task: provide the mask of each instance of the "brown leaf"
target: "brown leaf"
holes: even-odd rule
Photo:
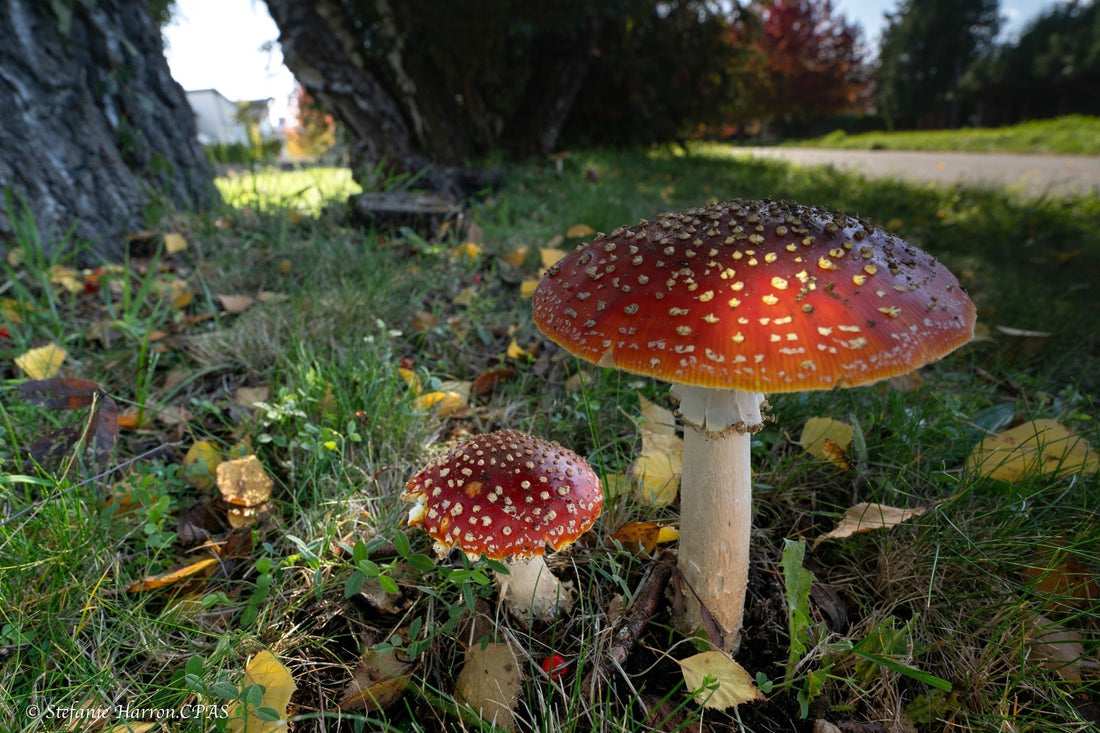
[[[90,406],[97,393],[101,391],[98,383],[89,380],[53,377],[46,379],[26,381],[16,386],[15,390],[25,400],[35,406],[53,410],[75,410]]]
[[[814,547],[827,539],[845,538],[857,533],[873,530],[890,528],[924,513],[928,507],[898,508],[876,503],[859,503],[846,510],[844,516],[835,529],[815,540]]]
[[[652,554],[660,544],[675,541],[679,535],[675,528],[661,525],[654,522],[631,522],[622,526],[611,535],[611,539],[618,541],[626,551],[636,553]]]
[[[474,644],[467,649],[465,662],[456,679],[455,697],[467,704],[484,719],[507,731],[515,730],[514,708],[518,701],[523,683],[523,669],[520,663],[522,652],[507,643],[490,643],[485,645]]]
[[[474,381],[471,388],[471,394],[475,396],[483,396],[493,391],[500,382],[514,375],[516,370],[502,367],[491,369],[481,373]]]
[[[336,705],[339,710],[362,710],[368,712],[384,709],[400,699],[410,680],[413,664],[400,661],[394,653],[379,653],[372,650],[367,652],[360,657],[350,682],[341,695]]]
[[[238,314],[246,310],[256,303],[256,299],[250,296],[244,295],[216,295],[224,311],[231,314]]]

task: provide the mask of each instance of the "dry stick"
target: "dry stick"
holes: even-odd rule
[[[607,679],[615,668],[621,669],[633,646],[641,635],[649,620],[655,613],[664,590],[668,583],[676,563],[676,551],[669,549],[661,551],[652,561],[637,589],[633,602],[615,626],[612,633],[613,642],[604,661],[590,674],[583,686],[593,690],[600,679]]]

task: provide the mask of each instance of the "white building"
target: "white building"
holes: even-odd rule
[[[187,90],[186,95],[195,116],[198,141],[203,145],[226,144],[250,144],[246,121],[253,121],[257,123],[261,139],[265,140],[276,137],[278,133],[270,123],[268,112],[271,99],[240,102],[231,101],[215,89]]]

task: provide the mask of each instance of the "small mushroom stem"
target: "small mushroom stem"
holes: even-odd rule
[[[569,587],[561,582],[550,570],[543,556],[539,555],[527,560],[517,560],[505,563],[509,574],[496,574],[496,579],[501,589],[501,597],[513,614],[525,620],[553,618],[558,612],[568,612],[572,605],[572,593]]]
[[[685,424],[680,500],[680,532],[678,565],[684,582],[685,624],[692,629],[705,628],[702,608],[706,610],[724,633],[720,647],[734,654],[739,646],[748,576],[752,512],[751,466],[750,457],[751,435],[762,427],[760,412],[763,395],[749,392],[708,390],[702,396],[705,408],[700,416],[695,404],[700,395],[699,388],[677,388],[673,393],[680,401],[682,420]]]

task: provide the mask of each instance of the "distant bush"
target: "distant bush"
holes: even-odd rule
[[[274,163],[277,159],[282,148],[282,141],[277,139],[264,140],[259,147],[242,143],[219,143],[204,146],[208,159],[214,164],[237,165],[249,165],[259,163]]]

